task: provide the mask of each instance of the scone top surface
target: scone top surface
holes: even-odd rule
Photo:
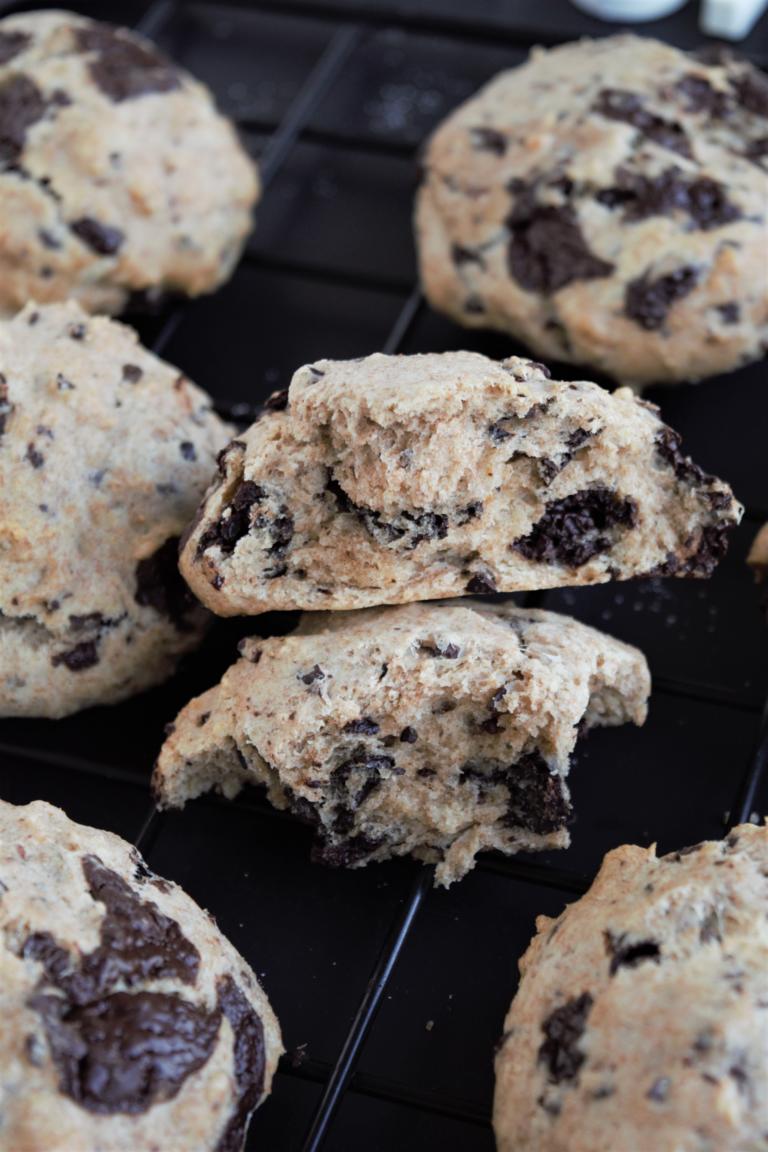
[[[0,1146],[30,1152],[70,1152],[74,1149],[132,1152],[161,1148],[238,1152],[250,1114],[268,1092],[282,1046],[278,1023],[253,972],[206,914],[180,888],[152,874],[131,846],[112,834],[74,824],[61,811],[41,802],[18,808],[0,801],[0,1128]]]
[[[212,412],[210,398],[171,367],[145,350],[132,330],[112,320],[88,317],[77,305],[30,306],[12,321],[0,322],[0,714],[61,715],[88,704],[120,698],[166,677],[179,655],[198,641],[205,619],[177,572],[177,542],[209,479],[216,453],[230,431]]]
[[[708,575],[724,550],[726,530],[741,514],[726,485],[705,475],[681,453],[679,438],[626,389],[612,395],[591,382],[554,382],[542,366],[517,357],[498,363],[472,352],[407,356],[372,355],[360,361],[322,361],[298,370],[288,391],[222,454],[219,480],[212,486],[181,551],[182,572],[198,597],[218,614],[256,613],[275,608],[352,608],[481,592],[522,590],[599,582],[654,572],[681,575]]]
[[[651,681],[641,652],[561,615],[467,600],[346,612],[307,614],[293,635],[244,641],[241,659],[228,670],[220,684],[191,702],[172,724],[153,778],[159,802],[175,807],[212,787],[231,797],[245,783],[265,784],[274,805],[290,809],[316,826],[315,855],[324,863],[352,866],[409,853],[438,864],[436,882],[448,884],[472,868],[476,852],[492,847],[508,852],[566,846],[570,811],[567,777],[570,756],[581,728],[644,721]]]
[[[193,295],[210,290],[228,276],[251,226],[251,210],[259,189],[255,169],[240,145],[230,124],[217,112],[208,91],[147,42],[131,33],[60,10],[15,15],[0,21],[0,253],[0,315],[13,313],[30,299],[46,301],[77,297],[88,311],[119,312],[133,293],[169,290]]]
[[[507,1018],[502,1046],[496,1060],[497,1078],[494,1119],[499,1152],[615,1152],[619,1149],[667,1152],[756,1152],[765,1147],[768,1113],[768,828],[744,825],[722,842],[708,842],[657,859],[654,849],[624,846],[608,854],[590,891],[556,920],[539,918],[537,935],[521,963],[522,981]]]
[[[432,303],[464,325],[505,329],[543,356],[592,365],[621,380],[640,383],[692,379],[723,372],[762,355],[768,342],[768,280],[766,269],[768,178],[768,80],[753,65],[722,56],[714,65],[657,41],[624,35],[536,51],[525,65],[503,73],[447,118],[427,144],[416,215],[422,282]]]

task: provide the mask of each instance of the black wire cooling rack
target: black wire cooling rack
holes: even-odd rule
[[[447,892],[432,890],[432,871],[407,860],[339,873],[308,864],[310,831],[251,793],[230,804],[204,797],[179,814],[157,814],[146,786],[165,725],[188,698],[214,682],[234,657],[240,635],[285,629],[285,617],[222,622],[171,683],[112,709],[95,709],[60,722],[17,720],[0,723],[0,796],[18,803],[40,798],[62,805],[74,819],[115,830],[136,843],[157,871],[176,880],[209,909],[262,978],[283,1025],[286,1047],[271,1098],[254,1119],[247,1147],[269,1152],[491,1151],[492,1050],[515,986],[517,960],[529,941],[537,913],[553,913],[586,888],[605,850],[624,842],[658,843],[664,851],[710,836],[766,810],[768,656],[764,626],[744,560],[751,537],[768,514],[768,386],[762,364],[721,379],[652,394],[699,463],[729,480],[748,509],[727,559],[710,582],[646,581],[537,594],[536,603],[570,613],[645,649],[655,686],[646,727],[595,732],[580,753],[571,777],[577,818],[569,851],[528,857],[483,856],[473,874]],[[134,319],[146,342],[211,391],[222,414],[245,423],[268,392],[287,383],[294,368],[316,358],[471,347],[496,356],[523,351],[497,336],[462,331],[428,311],[416,285],[410,218],[419,143],[441,117],[497,71],[521,61],[531,45],[607,31],[564,0],[410,0],[275,0],[234,5],[164,1],[99,3],[72,5],[85,14],[133,25],[157,40],[181,63],[209,83],[260,163],[265,188],[257,229],[233,281],[214,297]],[[648,26],[648,32],[687,48],[700,43],[691,6],[677,16]],[[745,45],[758,65],[768,62],[764,23]],[[0,2],[0,14],[34,7]]]

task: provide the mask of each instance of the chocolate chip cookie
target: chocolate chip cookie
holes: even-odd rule
[[[258,176],[229,123],[217,112],[207,89],[173,64],[151,44],[127,31],[61,11],[44,11],[0,19],[0,314],[11,315],[31,299],[44,302],[75,298],[89,311],[120,312],[134,294],[182,293],[194,295],[211,290],[228,278],[251,226],[251,211],[258,194]]]
[[[567,846],[570,804],[566,778],[578,732],[593,726],[644,722],[651,680],[641,652],[564,616],[471,600],[305,616],[294,635],[243,641],[240,658],[218,685],[190,703],[178,717],[161,752],[153,781],[160,804],[175,807],[212,787],[231,797],[247,782],[265,785],[273,805],[291,810],[316,826],[315,857],[328,864],[354,866],[406,853],[437,864],[436,881],[447,886],[472,868],[476,852],[495,847],[507,853]]]
[[[40,801],[20,808],[0,801],[0,1116],[0,1144],[8,1150],[37,1149],[56,1152],[98,1148],[102,1152],[150,1152],[159,1148],[239,1152],[252,1112],[267,1095],[282,1046],[278,1022],[252,970],[218,930],[213,919],[176,886],[154,875],[131,846],[112,834],[75,824],[62,811]]]
[[[542,356],[590,365],[620,380],[637,384],[695,379],[727,371],[761,356],[768,345],[768,279],[764,254],[768,246],[768,79],[751,64],[720,53],[706,60],[655,41],[623,35],[535,51],[527,64],[500,75],[441,124],[426,148],[416,218],[422,282],[430,302],[462,325],[500,329],[525,342]]]
[[[766,1147],[768,1105],[768,828],[744,825],[721,842],[706,842],[657,859],[655,848],[624,846],[608,854],[590,891],[556,919],[538,918],[538,934],[521,962],[522,982],[508,1014],[496,1065],[495,1129],[499,1152],[606,1152],[652,1149],[656,1152],[756,1152]]]
[[[514,357],[500,363],[467,352],[393,357],[377,354],[355,362],[322,361],[298,370],[288,392],[275,395],[259,421],[230,444],[220,459],[220,472],[187,535],[181,555],[182,572],[198,598],[220,615],[255,614],[272,609],[344,609],[461,595],[588,584],[646,574],[708,576],[725,550],[727,532],[742,514],[727,485],[705,474],[682,453],[679,437],[659,420],[656,409],[623,390],[612,395],[591,382],[554,382],[544,366]]]
[[[0,715],[60,716],[92,704],[119,700],[169,676],[181,654],[198,644],[206,619],[177,572],[178,538],[204,491],[217,452],[231,431],[212,411],[210,399],[177,371],[142,348],[134,331],[116,322],[87,316],[75,303],[28,307],[12,321],[0,322]]]

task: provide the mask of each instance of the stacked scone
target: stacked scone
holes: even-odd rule
[[[220,453],[218,474],[181,544],[181,571],[200,601],[221,616],[279,609],[312,610],[290,636],[242,642],[240,660],[215,687],[181,711],[160,754],[153,782],[160,805],[179,805],[213,786],[230,797],[247,781],[264,785],[273,804],[293,811],[316,825],[316,855],[328,863],[354,865],[407,853],[437,864],[436,881],[447,885],[471,868],[477,851],[491,847],[509,851],[567,846],[570,805],[566,776],[578,733],[594,726],[645,720],[649,673],[641,652],[565,617],[512,604],[453,598],[471,593],[516,592],[655,574],[706,576],[712,571],[741,512],[726,484],[706,475],[682,453],[678,436],[627,389],[611,395],[593,383],[553,381],[543,366],[515,357],[497,364],[475,353],[320,361],[297,371],[288,391],[271,398],[258,421]]]

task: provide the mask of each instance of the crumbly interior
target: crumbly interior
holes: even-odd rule
[[[220,615],[253,614],[272,609],[345,609],[485,592],[538,589],[652,574],[707,576],[725,550],[727,531],[742,514],[727,485],[706,475],[681,450],[679,437],[659,420],[657,410],[623,389],[611,395],[591,382],[554,382],[544,367],[516,357],[497,363],[473,352],[394,357],[377,354],[355,362],[322,361],[297,371],[287,396],[277,396],[258,422],[232,442],[220,460],[220,470],[184,543],[180,568],[198,598]]]
[[[720,49],[705,58],[645,37],[622,35],[564,44],[549,51],[535,50],[525,65],[503,72],[446,118],[425,147],[415,216],[422,284],[432,305],[465,326],[500,329],[523,341],[541,357],[591,365],[621,381],[638,385],[696,379],[729,371],[764,354],[768,337],[768,301],[764,255],[768,241],[768,79],[759,68]]]
[[[566,846],[570,807],[566,778],[580,728],[644,721],[650,684],[646,662],[638,651],[563,616],[506,605],[459,601],[344,613],[307,615],[296,633],[283,637],[245,641],[240,659],[217,686],[190,703],[178,717],[160,755],[153,781],[160,804],[176,807],[212,787],[231,797],[246,782],[265,785],[272,804],[292,810],[316,825],[315,855],[325,863],[354,866],[406,853],[437,864],[437,882],[448,885],[472,867],[476,852],[493,847],[506,852]]]
[[[521,962],[522,980],[506,1020],[503,1041],[496,1059],[495,1131],[499,1152],[614,1152],[618,1149],[652,1149],[656,1152],[756,1152],[765,1147],[768,1114],[768,826],[743,825],[721,842],[707,842],[659,858],[652,848],[623,846],[608,854],[589,892],[556,919],[538,918],[538,934]]]
[[[210,477],[216,454],[231,430],[212,412],[210,398],[170,366],[143,349],[134,331],[108,319],[89,317],[75,304],[29,306],[12,321],[0,322],[0,715],[61,716],[89,705],[119,700],[169,676],[181,655],[199,643],[207,618],[178,575],[178,542]]]

